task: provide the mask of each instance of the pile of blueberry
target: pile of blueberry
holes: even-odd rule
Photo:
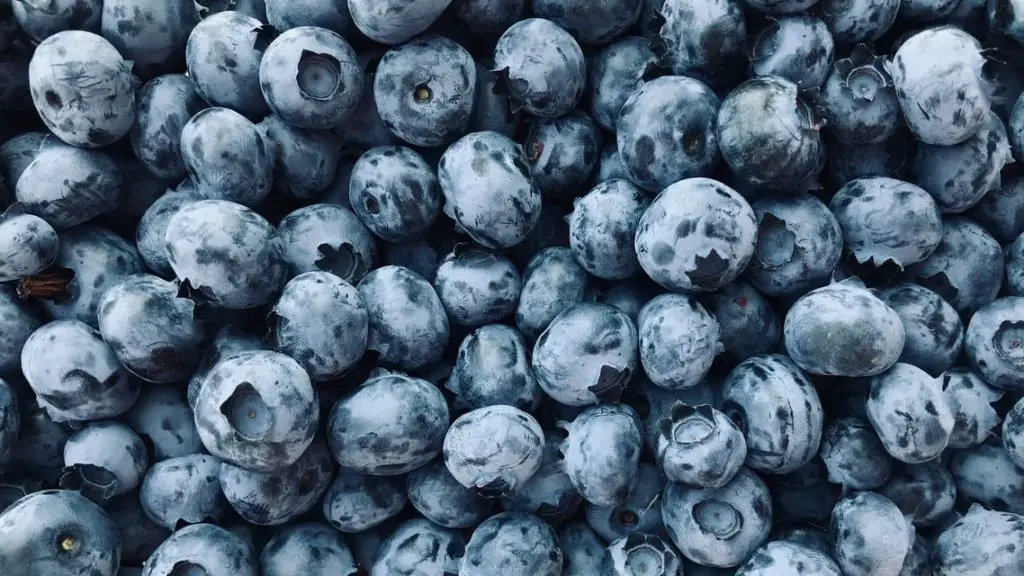
[[[1024,567],[1024,0],[0,0],[0,576],[1012,576]]]

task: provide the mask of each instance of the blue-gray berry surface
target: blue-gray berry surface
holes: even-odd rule
[[[898,362],[888,371],[870,379],[870,392],[867,402],[867,416],[886,449],[895,459],[911,464],[926,462],[938,456],[947,446],[955,421],[948,398],[942,391],[941,382],[915,366]]]
[[[829,529],[834,556],[844,575],[898,576],[913,541],[914,529],[897,506],[891,500],[872,492],[860,492],[840,501],[834,509]]]
[[[719,152],[718,111],[722,101],[704,82],[684,76],[665,76],[642,84],[623,103],[616,123],[617,143],[622,162],[632,180],[649,191],[656,192],[682,179],[710,175],[721,160]]]
[[[192,30],[187,41],[185,54],[188,73],[195,82],[203,98],[213,106],[230,108],[256,121],[268,114],[269,108],[261,91],[259,71],[264,52],[273,39],[275,32],[257,18],[239,11],[227,10],[203,18]]]
[[[595,121],[605,130],[614,130],[623,105],[631,95],[643,82],[643,76],[649,66],[655,65],[657,58],[651,50],[647,39],[637,36],[626,36],[610,44],[596,54],[588,67],[589,110]]]
[[[751,51],[751,68],[755,76],[773,76],[790,80],[802,90],[818,88],[824,83],[832,68],[835,45],[828,27],[820,18],[804,14],[778,16],[770,21],[757,36]]]
[[[159,526],[173,530],[184,524],[200,523],[208,519],[219,520],[226,516],[229,506],[221,490],[219,475],[221,463],[217,458],[203,453],[171,458],[155,463],[148,471],[142,483],[138,498],[147,517]]]
[[[302,273],[320,271],[329,272],[352,284],[358,283],[366,273],[375,268],[377,257],[377,247],[374,237],[353,212],[345,207],[334,204],[322,203],[308,205],[286,215],[277,226],[283,258],[289,266],[290,274],[296,276]]]
[[[669,290],[684,292],[712,291],[736,279],[743,271],[754,255],[756,246],[757,224],[753,210],[740,194],[725,184],[709,178],[697,177],[678,181],[661,192],[644,213],[637,227],[634,244],[640,265],[651,278]]]
[[[348,197],[353,210],[367,228],[381,239],[391,242],[406,240],[424,233],[434,222],[441,212],[442,192],[435,170],[416,152],[409,148],[397,146],[375,147],[364,153],[353,167],[350,179]]]
[[[259,76],[261,91],[271,111],[287,123],[300,128],[322,130],[327,130],[347,120],[356,110],[363,91],[364,72],[353,49],[338,32],[316,26],[306,25],[290,28],[272,41],[260,61]]]
[[[347,0],[349,14],[357,29],[371,39],[382,44],[393,45],[403,43],[429,28],[451,4],[453,0]]]
[[[102,151],[77,147],[59,142],[51,142],[42,147],[18,179],[14,192],[15,197],[22,211],[39,216],[56,229],[66,229],[80,225],[112,211],[121,200],[123,175],[111,158]]]
[[[466,547],[465,556],[457,576],[485,576],[493,574],[504,574],[510,576],[558,576],[562,573],[563,557],[555,531],[547,524],[534,516],[515,512],[505,512],[491,517],[476,528]]]
[[[672,390],[689,388],[698,385],[707,374],[717,354],[722,350],[720,325],[714,316],[693,297],[677,294],[663,294],[652,299],[641,309],[636,321],[639,341],[639,358],[645,374],[650,381],[661,387]]]
[[[494,69],[511,98],[514,111],[520,109],[537,116],[546,117],[555,117],[563,115],[575,107],[581,100],[586,88],[586,64],[582,50],[576,40],[565,30],[552,21],[541,18],[528,18],[511,25],[498,40],[493,54]]]
[[[493,495],[510,494],[520,485],[531,478],[541,468],[545,446],[544,433],[536,420],[526,412],[508,405],[492,405],[469,411],[453,421],[444,438],[442,452],[445,464],[452,475],[461,485]]]
[[[269,193],[273,182],[274,152],[257,126],[244,116],[228,108],[214,107],[205,109],[193,115],[181,129],[180,138],[181,156],[188,173],[197,186],[199,196],[205,199],[232,201],[252,207],[264,200]]]
[[[575,259],[570,248],[558,246],[546,248],[537,252],[525,267],[521,292],[516,310],[515,321],[517,327],[527,340],[534,341],[560,313],[585,300],[588,292],[589,276],[586,271]]]

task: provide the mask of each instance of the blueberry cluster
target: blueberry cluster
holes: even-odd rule
[[[0,576],[1024,576],[1024,170],[1024,0],[0,0]]]

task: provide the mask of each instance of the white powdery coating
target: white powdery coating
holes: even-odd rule
[[[348,0],[348,7],[352,21],[363,34],[375,41],[390,45],[399,44],[426,30],[446,9],[453,0]]]
[[[882,496],[871,492],[862,492],[838,502],[833,511],[831,533],[833,537],[834,555],[845,576],[899,576],[914,536],[914,527],[893,502]]]
[[[523,109],[532,114],[544,117],[556,117],[567,113],[576,106],[582,96],[586,79],[586,64],[582,50],[574,38],[566,31],[551,21],[540,18],[530,18],[518,22],[509,27],[498,40],[494,52],[495,70],[508,69],[509,88],[516,98],[522,101]],[[556,96],[543,102],[531,101],[531,94]],[[521,83],[526,85],[525,91],[520,88]]]
[[[626,405],[598,405],[586,409],[571,423],[566,426],[568,437],[562,444],[566,473],[582,497],[594,505],[608,507],[621,504],[638,477],[642,438],[640,420],[634,410]]]
[[[905,463],[916,464],[928,461],[939,455],[946,447],[955,423],[955,418],[948,399],[941,388],[941,382],[915,366],[898,362],[888,371],[870,380],[871,391],[866,405],[868,418],[887,451],[895,458]]]
[[[128,492],[139,486],[148,467],[145,448],[139,436],[128,426],[115,421],[104,421],[93,423],[69,438],[63,449],[65,468],[82,464],[100,467],[113,475],[115,479],[111,492],[103,495],[111,497]],[[141,455],[141,459],[135,459],[136,455]]]
[[[984,121],[990,108],[990,89],[982,76],[982,68],[985,62],[980,43],[966,32],[952,27],[938,27],[918,33],[906,40],[885,67],[892,77],[906,122],[916,137],[931,145],[952,145],[964,141],[976,132]]]
[[[135,120],[135,92],[132,84],[131,63],[123,59],[115,47],[102,37],[94,33],[77,30],[69,30],[56,33],[43,41],[36,47],[29,65],[28,76],[33,101],[40,116],[53,133],[68,144],[89,148],[98,148],[113,143],[128,132]]]
[[[451,424],[444,439],[443,448],[444,461],[449,471],[458,482],[467,488],[483,488],[495,481],[502,481],[510,491],[525,482],[539,470],[543,462],[545,438],[542,428],[530,414],[511,406],[503,405],[494,405],[470,411],[457,419]]]

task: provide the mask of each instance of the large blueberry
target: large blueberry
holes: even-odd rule
[[[585,91],[586,77],[586,65],[581,48],[571,34],[553,22],[542,18],[528,18],[514,24],[506,30],[498,40],[494,50],[494,64],[501,81],[511,97],[514,110],[522,109],[536,116],[555,117],[565,114],[579,103]]]

